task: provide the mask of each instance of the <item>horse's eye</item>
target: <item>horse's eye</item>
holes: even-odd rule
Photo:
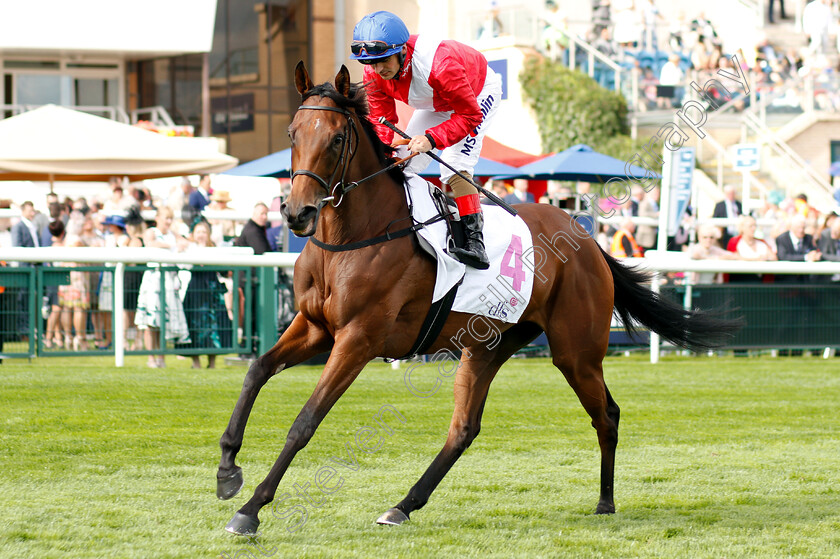
[[[337,135],[336,135],[333,141],[333,145],[338,147],[344,144],[344,135],[340,134],[339,134]]]

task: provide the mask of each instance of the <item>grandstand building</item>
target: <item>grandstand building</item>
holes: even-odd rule
[[[699,166],[694,182],[701,191],[700,212],[720,198],[723,184],[746,184],[746,196],[757,206],[772,192],[807,193],[815,206],[833,206],[830,163],[840,160],[836,37],[830,36],[816,48],[809,42],[809,4],[790,2],[788,19],[770,18],[765,1],[710,2],[702,8],[691,2],[573,2],[565,0],[500,0],[496,2],[396,1],[387,4],[358,0],[276,0],[268,2],[201,0],[126,2],[48,0],[6,4],[0,26],[1,118],[37,105],[56,103],[130,122],[149,120],[155,127],[223,139],[227,152],[245,162],[288,147],[286,129],[299,100],[291,78],[296,61],[303,60],[316,81],[328,79],[344,63],[355,80],[361,78],[361,66],[347,59],[353,25],[363,14],[384,7],[398,14],[414,30],[466,41],[483,51],[505,82],[505,98],[488,136],[527,153],[542,153],[536,121],[522,102],[518,76],[526,56],[547,56],[588,73],[604,87],[621,91],[627,99],[633,133],[641,140],[655,135],[688,102],[702,103],[706,111],[705,138],[694,137],[686,144],[696,146]],[[739,62],[749,86],[728,96],[718,87],[709,95],[698,94],[690,83],[703,86],[719,72],[721,58]],[[738,171],[737,145],[758,145],[761,166],[747,175]],[[668,59],[676,53],[677,65],[668,67]],[[701,34],[704,48],[696,47]]]

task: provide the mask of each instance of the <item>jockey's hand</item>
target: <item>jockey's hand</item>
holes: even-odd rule
[[[412,137],[408,144],[408,148],[411,152],[416,153],[423,153],[428,152],[432,150],[432,146],[428,138],[424,135],[417,135]]]

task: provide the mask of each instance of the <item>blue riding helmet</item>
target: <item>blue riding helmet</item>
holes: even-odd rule
[[[371,63],[401,52],[402,46],[408,41],[410,33],[403,21],[392,13],[385,11],[377,11],[363,17],[355,26],[353,36],[350,59]]]

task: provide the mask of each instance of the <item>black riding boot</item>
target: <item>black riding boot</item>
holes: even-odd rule
[[[464,226],[465,232],[465,241],[463,247],[457,247],[452,250],[453,256],[463,263],[469,266],[477,269],[484,270],[489,268],[489,260],[485,250],[482,231],[484,221],[482,212],[475,213],[461,216],[461,220]]]

